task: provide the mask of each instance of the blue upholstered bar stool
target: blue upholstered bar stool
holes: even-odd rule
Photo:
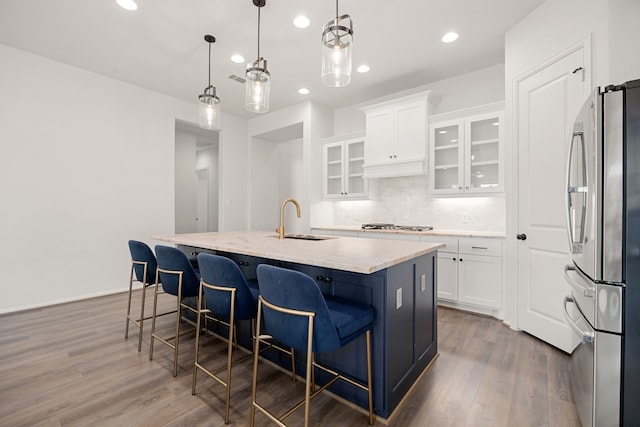
[[[260,292],[258,305],[257,330],[261,331],[261,324],[264,320],[265,332],[278,341],[297,350],[306,352],[306,373],[305,398],[279,417],[275,416],[256,401],[257,390],[258,354],[254,351],[252,402],[249,425],[254,426],[256,408],[279,425],[284,425],[283,420],[300,407],[305,406],[305,427],[309,426],[310,400],[339,379],[367,391],[369,407],[369,425],[374,424],[371,370],[371,332],[374,316],[372,307],[323,295],[318,285],[309,275],[296,271],[262,264],[257,267],[257,274]],[[362,335],[366,336],[367,385],[362,384],[324,367],[315,362],[314,353],[332,352],[344,346]],[[315,368],[321,369],[333,376],[328,382],[316,390],[313,381]],[[259,339],[253,341],[257,349]]]
[[[202,371],[226,388],[224,423],[229,424],[229,415],[231,384],[231,372],[232,366],[251,357],[251,351],[233,362],[233,346],[236,329],[236,322],[240,320],[255,319],[257,311],[258,285],[254,280],[251,286],[245,278],[237,264],[231,259],[216,255],[200,253],[197,257],[200,268],[201,276],[199,295],[198,325],[196,329],[196,345],[192,384],[192,394],[195,395],[197,374],[198,370]],[[200,343],[200,323],[202,316],[211,320],[220,322],[228,327],[228,336],[227,361],[226,365],[213,371],[208,369],[200,363],[198,358]],[[226,379],[220,378],[217,374],[226,370]]]
[[[173,376],[177,376],[177,365],[181,320],[184,320],[196,326],[196,322],[183,318],[182,313],[183,308],[197,315],[197,309],[183,302],[184,298],[197,297],[200,279],[199,273],[195,271],[186,255],[178,249],[172,247],[157,245],[155,249],[158,265],[155,283],[154,301],[149,360],[153,358],[154,339],[156,339],[165,344],[174,350]],[[177,297],[176,310],[169,313],[176,313],[175,335],[171,337],[162,337],[155,333],[157,313],[157,299],[159,293],[167,293]],[[161,282],[162,290],[158,287]],[[196,306],[200,305],[196,301]]]
[[[151,249],[148,245],[142,242],[129,239],[128,244],[131,256],[131,268],[130,272],[128,300],[125,335],[128,339],[129,326],[130,322],[134,323],[138,328],[138,352],[142,351],[141,350],[143,327],[144,320],[150,319],[151,316],[145,317],[144,314],[146,290],[147,287],[154,284],[157,266],[156,258]],[[139,282],[142,286],[141,306],[139,316],[135,316],[131,315],[131,306],[132,294],[134,282]]]

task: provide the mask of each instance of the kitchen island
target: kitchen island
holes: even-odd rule
[[[375,312],[372,334],[374,412],[381,418],[388,418],[416,380],[437,354],[436,250],[443,245],[437,243],[394,241],[340,237],[299,236],[281,240],[273,232],[222,232],[185,234],[152,237],[157,240],[176,244],[191,257],[201,252],[220,254],[235,260],[248,279],[255,279],[257,264],[264,263],[293,269],[306,273],[316,280],[323,293],[349,299],[371,305]],[[317,355],[317,360],[362,381],[366,381],[365,346],[364,340],[357,340],[334,353]],[[328,389],[363,408],[367,407],[366,393],[350,385],[338,382]],[[250,327],[240,328],[239,334],[244,335],[244,345],[250,344]],[[266,357],[286,367],[287,360],[274,353]],[[300,375],[304,372],[302,364],[297,365]]]

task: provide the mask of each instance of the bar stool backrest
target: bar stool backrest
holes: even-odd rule
[[[145,281],[144,272],[144,266],[135,262],[133,266],[136,278],[138,281],[146,285],[150,285],[155,283],[157,264],[156,258],[151,249],[148,245],[142,242],[133,240],[129,240],[128,243],[131,255],[132,261],[139,262],[147,262],[147,276]]]
[[[157,245],[155,249],[159,270],[183,271],[182,282],[182,297],[190,297],[198,295],[199,285],[199,279],[187,257],[183,252],[175,248],[161,245]],[[169,274],[159,271],[159,278],[165,292],[178,296],[179,276],[176,274]]]
[[[257,301],[251,294],[248,283],[237,264],[232,260],[223,256],[201,253],[197,257],[202,279],[206,284],[236,289],[235,304],[235,319],[242,320],[255,318],[257,310]],[[206,301],[206,307],[216,314],[226,319],[230,317],[230,292],[220,291],[204,287],[203,291]]]
[[[340,348],[341,342],[334,323],[331,318],[327,304],[317,283],[309,276],[300,272],[264,264],[257,266],[257,272],[260,294],[267,302],[280,307],[301,311],[314,312],[313,352],[329,352]],[[263,305],[263,316],[267,333],[285,345],[301,351],[307,351],[307,341],[308,321],[306,317],[287,314],[272,310]]]

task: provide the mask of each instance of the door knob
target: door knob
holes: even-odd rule
[[[516,234],[518,235],[516,236],[518,240],[523,240],[523,241],[527,239],[527,238],[526,234],[522,233],[518,233],[520,234]]]

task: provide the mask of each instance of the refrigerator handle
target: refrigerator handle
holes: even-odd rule
[[[570,303],[576,304],[574,300],[571,296],[566,296],[564,299],[564,314],[567,321],[574,331],[578,333],[582,338],[582,342],[588,343],[593,342],[594,336],[595,338],[595,333],[591,331],[584,331],[576,324],[568,313],[567,304]]]
[[[583,296],[593,298],[595,295],[595,291],[587,287],[580,283],[570,276],[569,271],[577,272],[576,271],[575,267],[571,265],[565,265],[563,271],[565,279],[572,288],[583,293]]]
[[[572,253],[580,253],[582,245],[584,241],[584,234],[586,207],[583,203],[579,213],[581,218],[579,234],[577,237],[575,224],[576,220],[576,207],[573,206],[572,198],[572,194],[577,193],[582,193],[585,198],[587,192],[586,171],[586,155],[583,130],[573,130],[567,158],[566,175],[566,186],[567,190],[566,209],[567,220],[570,248]],[[583,157],[581,160],[582,166],[582,179],[584,181],[577,186],[571,186],[571,174],[572,158],[574,151],[575,138],[579,138],[582,146],[580,151]]]

